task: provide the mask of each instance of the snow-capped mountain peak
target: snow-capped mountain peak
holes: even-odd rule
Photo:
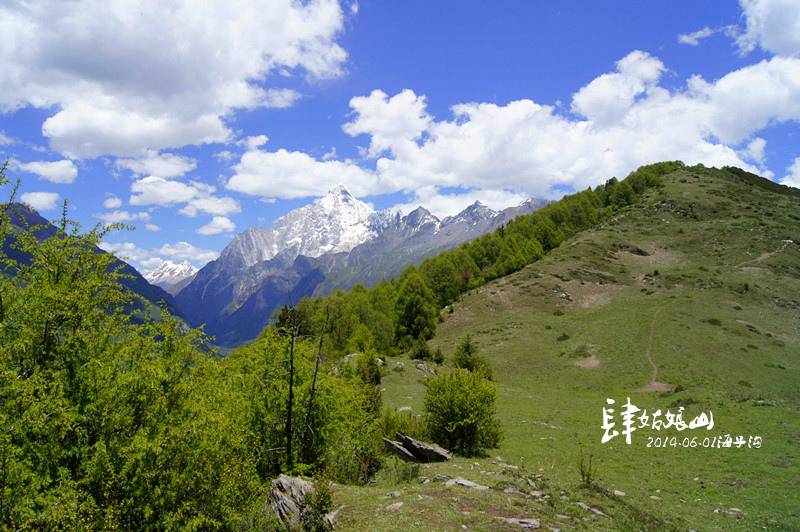
[[[498,212],[491,209],[479,201],[476,201],[455,216],[447,217],[441,221],[443,225],[448,225],[460,223],[465,223],[469,225],[477,225],[498,216]]]
[[[160,287],[173,295],[190,282],[199,270],[193,266],[187,261],[177,264],[166,259],[159,267],[144,274],[143,277],[152,284]]]
[[[340,184],[330,189],[327,194],[310,204],[294,210],[275,221],[271,228],[250,228],[237,236],[222,252],[221,259],[238,263],[246,267],[282,254],[292,258],[302,255],[309,257],[318,257],[323,254],[349,251],[354,247],[378,235],[389,223],[388,218],[377,213],[367,204],[355,198],[345,185]]]

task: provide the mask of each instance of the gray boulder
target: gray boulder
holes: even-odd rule
[[[274,512],[282,522],[291,528],[300,526],[301,516],[306,510],[305,500],[307,495],[314,490],[313,484],[307,480],[300,477],[292,477],[281,474],[278,478],[272,481],[268,500]],[[333,530],[334,527],[334,519],[340,510],[336,510],[325,515],[323,519]]]
[[[433,462],[439,462],[452,459],[453,455],[447,450],[435,444],[420,441],[400,433],[396,433],[397,442],[383,437],[383,439],[388,449],[405,461],[426,463]]]

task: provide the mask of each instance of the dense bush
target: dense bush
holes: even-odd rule
[[[52,238],[39,242],[30,229],[11,230],[11,217],[26,207],[10,202],[0,206],[0,241],[26,259],[19,262],[0,252],[4,275],[0,276],[0,529],[221,528],[233,524],[243,503],[248,505],[259,489],[239,415],[225,411],[224,391],[209,383],[213,362],[201,348],[202,336],[194,332],[185,333],[165,311],[159,320],[135,325],[126,313],[135,298],[119,284],[120,275],[112,268],[114,257],[94,251],[107,230],[98,227],[82,235],[76,225],[63,218]],[[147,308],[142,300],[137,308]]]
[[[453,362],[455,367],[465,369],[471,372],[480,372],[490,380],[492,379],[492,371],[486,356],[479,352],[477,346],[469,334],[460,339],[457,347],[453,356]]]
[[[409,352],[410,357],[415,360],[431,360],[433,357],[433,353],[428,345],[427,341],[422,337],[418,337],[415,341]]]
[[[434,441],[453,451],[469,456],[480,454],[484,449],[497,447],[501,438],[499,423],[495,416],[496,387],[488,381],[480,371],[474,373],[464,369],[456,369],[425,381],[426,391],[424,401],[429,433]]]
[[[369,395],[380,375],[373,358],[352,378],[334,376],[319,354],[316,338],[300,339],[297,330],[266,330],[257,341],[222,359],[210,356],[201,333],[186,330],[164,310],[156,320],[131,321],[128,310],[149,308],[121,286],[112,255],[99,252],[96,247],[108,230],[99,226],[85,234],[64,217],[51,238],[39,241],[31,228],[12,226],[9,216],[26,207],[13,203],[13,191],[9,203],[0,204],[0,369],[0,529],[90,530],[94,529],[231,529],[249,519],[271,476],[283,471],[301,472],[328,469],[336,472],[336,481],[365,482],[378,468],[376,405]],[[0,170],[0,186],[8,183]]]

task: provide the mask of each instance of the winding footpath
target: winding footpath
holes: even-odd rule
[[[671,389],[668,384],[659,382],[657,380],[658,368],[652,360],[651,353],[653,342],[655,325],[657,318],[663,307],[659,307],[655,312],[651,323],[649,341],[646,353],[646,357],[653,369],[652,379],[648,384],[633,391],[636,392],[659,392],[668,391]]]

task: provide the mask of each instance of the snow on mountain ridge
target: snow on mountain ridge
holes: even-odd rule
[[[157,284],[163,282],[169,282],[173,283],[184,279],[195,274],[199,270],[187,261],[178,264],[168,260],[164,260],[160,266],[143,274],[143,277],[152,284]]]
[[[166,259],[159,267],[143,274],[143,276],[148,282],[165,290],[170,294],[174,295],[184,286],[189,283],[199,270],[187,261],[177,264]]]
[[[376,212],[367,204],[355,198],[345,185],[337,185],[329,190],[327,194],[310,204],[294,210],[276,220],[271,228],[252,227],[237,235],[223,251],[220,258],[247,267],[284,253],[292,257],[300,256],[317,257],[327,253],[349,251],[354,247],[378,235],[389,224],[389,219]]]

